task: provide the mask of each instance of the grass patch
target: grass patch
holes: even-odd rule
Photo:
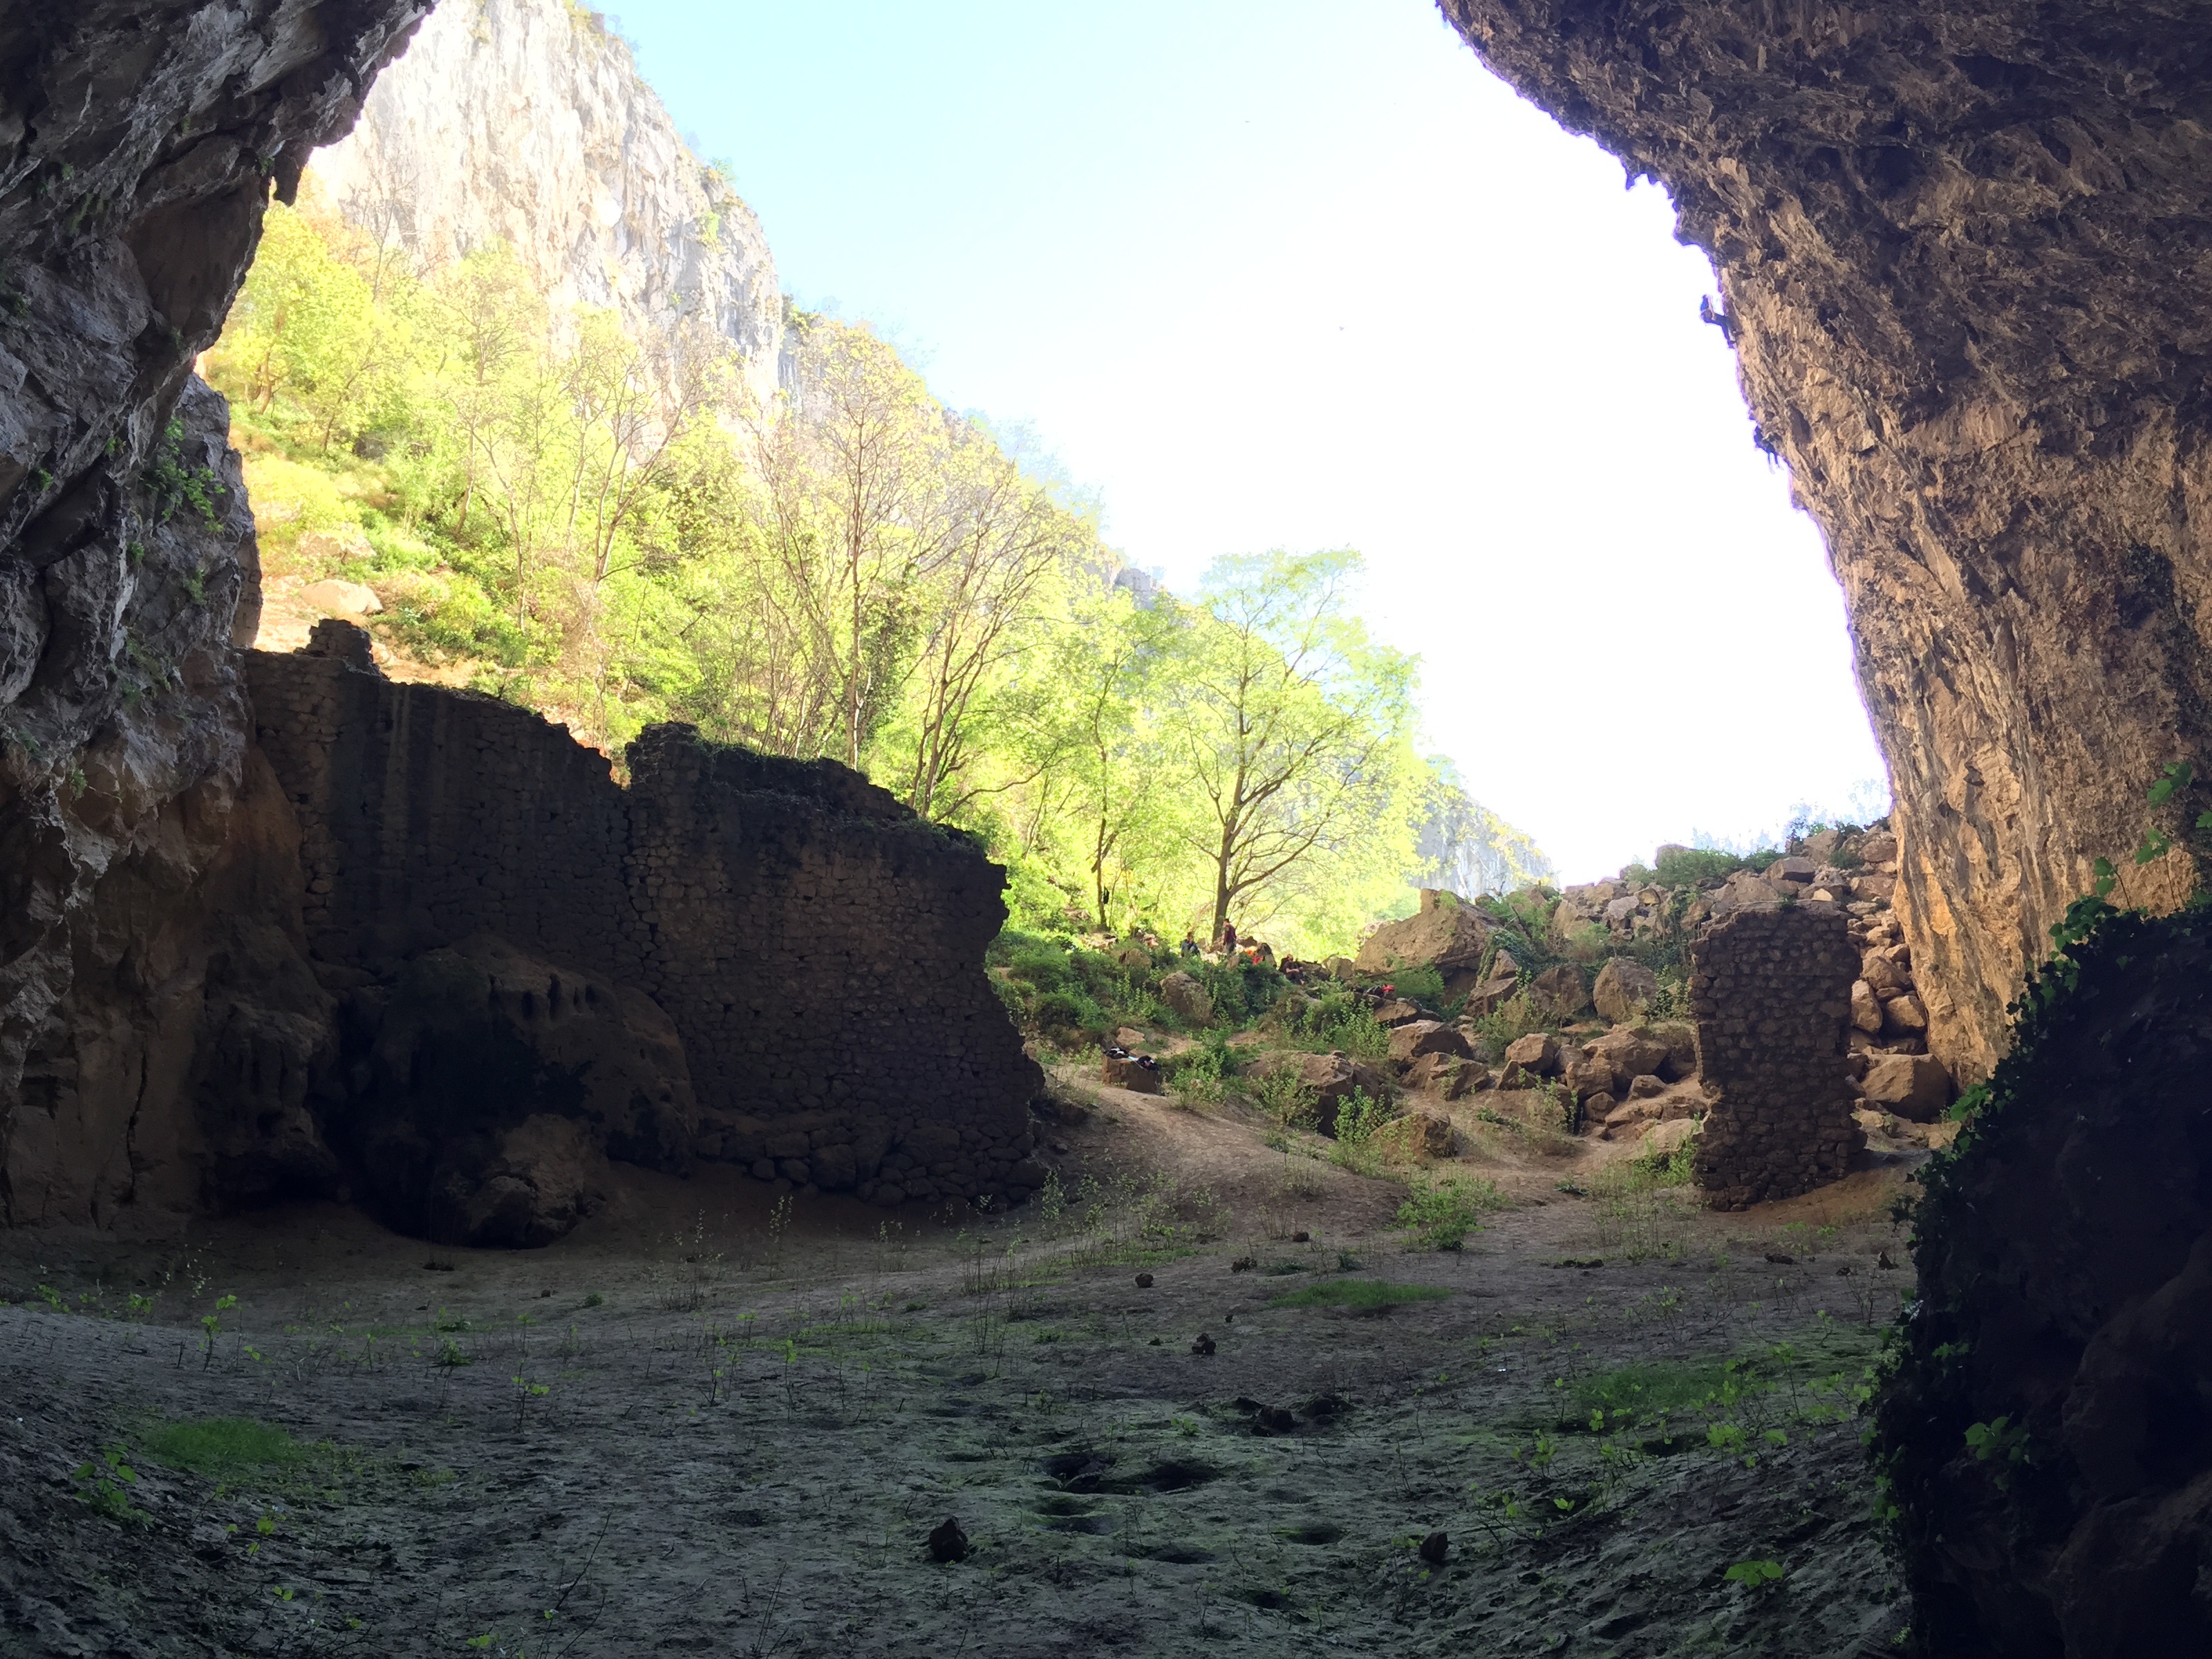
[[[1396,1284],[1369,1279],[1328,1279],[1271,1298],[1269,1306],[1338,1308],[1361,1313],[1380,1312],[1401,1304],[1444,1299],[1450,1292],[1440,1286]]]
[[[161,1419],[147,1429],[140,1437],[145,1455],[158,1463],[222,1481],[234,1480],[242,1475],[290,1468],[305,1461],[308,1451],[289,1431],[275,1425],[247,1418],[216,1418],[188,1421]]]
[[[1683,1362],[1653,1361],[1634,1363],[1582,1381],[1575,1389],[1575,1402],[1581,1418],[1600,1409],[1610,1419],[1625,1413],[1632,1420],[1647,1420],[1663,1416],[1689,1413],[1706,1404],[1720,1391],[1728,1370],[1726,1361],[1715,1360]]]
[[[1410,1231],[1419,1246],[1442,1250],[1460,1250],[1467,1233],[1480,1230],[1482,1215],[1506,1207],[1506,1201],[1493,1182],[1467,1177],[1445,1177],[1416,1189],[1401,1206],[1396,1218],[1398,1225]]]

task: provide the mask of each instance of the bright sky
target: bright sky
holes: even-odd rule
[[[835,8],[747,0],[627,0],[617,21],[650,81],[707,157],[725,157],[763,223],[788,292],[874,324],[907,351],[948,404],[1032,425],[1076,478],[1103,493],[1109,541],[1186,592],[1213,556],[1272,548],[1358,547],[1370,562],[1363,613],[1383,639],[1421,655],[1428,745],[1454,757],[1473,793],[1539,840],[1569,879],[1589,879],[1698,831],[1733,840],[1778,825],[1798,801],[1839,810],[1884,775],[1854,681],[1840,597],[1814,525],[1788,506],[1786,477],[1754,449],[1729,350],[1696,313],[1714,278],[1703,254],[1674,243],[1668,200],[1492,80],[1425,0],[848,1]]]

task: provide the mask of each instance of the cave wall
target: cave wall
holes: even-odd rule
[[[2119,902],[2166,908],[2191,891],[2199,873],[2187,849],[2137,868],[2127,857],[2145,829],[2144,789],[2168,762],[2195,762],[2199,786],[2166,811],[2172,827],[2206,809],[2212,669],[2204,651],[2212,602],[2212,405],[2203,380],[2212,343],[2212,34],[2197,5],[2056,3],[1626,6],[1614,0],[1440,0],[1445,15],[1489,65],[1526,96],[1670,190],[1683,236],[1714,257],[1759,440],[1788,464],[1797,498],[1821,525],[1847,602],[1862,688],[1890,766],[1903,848],[1899,906],[1931,1017],[1931,1047],[1962,1078],[1984,1075],[2005,1042],[2005,1006],[2100,856],[2120,865]]]
[[[2194,908],[2162,917],[2111,916],[2039,978],[2018,1034],[1953,1154],[1926,1170],[1914,1220],[1917,1300],[1899,1327],[1872,1422],[1871,1451],[1895,1513],[1893,1535],[1912,1596],[1912,1651],[1948,1659],[2130,1659],[2212,1653],[2212,1101],[2203,1084],[2212,1059],[2212,915]]]
[[[248,761],[246,701],[234,636],[250,637],[258,611],[258,566],[222,400],[191,379],[193,356],[212,343],[254,249],[268,191],[289,192],[311,147],[345,127],[369,78],[427,9],[422,0],[357,0],[315,7],[289,0],[38,0],[0,10],[0,1221],[106,1220],[126,1205],[196,1202],[204,1165],[233,1130],[282,1141],[286,1119],[276,1107],[203,1124],[190,1108],[201,1090],[237,1104],[290,1091],[279,1056],[319,1000],[270,883],[286,840],[280,800]],[[219,1054],[250,1066],[228,1088],[206,1074]]]
[[[247,653],[258,740],[298,820],[303,929],[318,969],[332,985],[392,983],[411,960],[484,934],[562,969],[647,994],[674,1024],[698,1105],[695,1150],[775,1176],[887,1202],[993,1194],[1018,1201],[1036,1184],[1026,1107],[1042,1080],[979,967],[985,947],[1004,923],[1003,872],[963,837],[929,826],[884,791],[834,762],[794,762],[702,742],[688,726],[653,726],[628,749],[629,786],[616,783],[608,760],[531,712],[464,691],[386,680],[368,664],[367,637],[345,623],[324,623],[308,653]],[[327,1123],[349,1113],[341,1054],[316,1109]]]

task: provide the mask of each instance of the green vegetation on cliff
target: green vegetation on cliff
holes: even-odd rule
[[[927,816],[976,833],[1012,871],[1015,914],[1030,926],[1212,931],[1226,917],[1298,951],[1347,946],[1361,924],[1407,903],[1407,881],[1540,874],[1534,848],[1468,798],[1447,765],[1415,750],[1414,661],[1370,638],[1347,604],[1360,562],[1350,551],[1224,558],[1191,601],[1115,585],[1121,566],[1083,499],[1018,465],[985,424],[945,410],[892,349],[865,326],[794,311],[783,392],[763,407],[719,336],[686,316],[641,342],[602,311],[554,315],[501,244],[422,276],[308,202],[270,210],[263,248],[206,372],[230,398],[274,599],[327,577],[368,585],[385,607],[371,623],[401,672],[441,678],[537,708],[612,751],[653,720],[685,720],[714,739],[856,766]]]

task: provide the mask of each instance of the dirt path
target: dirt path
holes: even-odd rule
[[[1241,1653],[1876,1654],[1902,1620],[1874,1532],[1850,1396],[1909,1279],[1887,1210],[1894,1170],[1771,1212],[1711,1217],[1652,1194],[1607,1199],[1560,1192],[1601,1160],[1482,1150],[1463,1170],[1494,1176],[1510,1202],[1458,1251],[1410,1253],[1390,1222],[1404,1189],[1265,1146],[1259,1126],[1112,1091],[1084,1122],[1054,1126],[1067,1203],[1001,1218],[899,1216],[830,1200],[782,1204],[763,1185],[720,1171],[684,1182],[640,1176],[570,1241],[529,1255],[433,1251],[331,1206],[235,1220],[183,1244],[22,1233],[1,1239],[0,1655],[427,1655]],[[252,1418],[290,1431],[295,1461],[185,1473],[157,1461],[175,1422]],[[112,1446],[137,1477],[106,1504],[71,1473]],[[970,1540],[964,1561],[933,1563],[924,1537],[950,1516]],[[1382,1308],[1284,1304],[1282,1297],[1373,1298],[1376,1281],[1407,1299]],[[1436,1530],[1449,1534],[1440,1565],[1416,1547]]]

